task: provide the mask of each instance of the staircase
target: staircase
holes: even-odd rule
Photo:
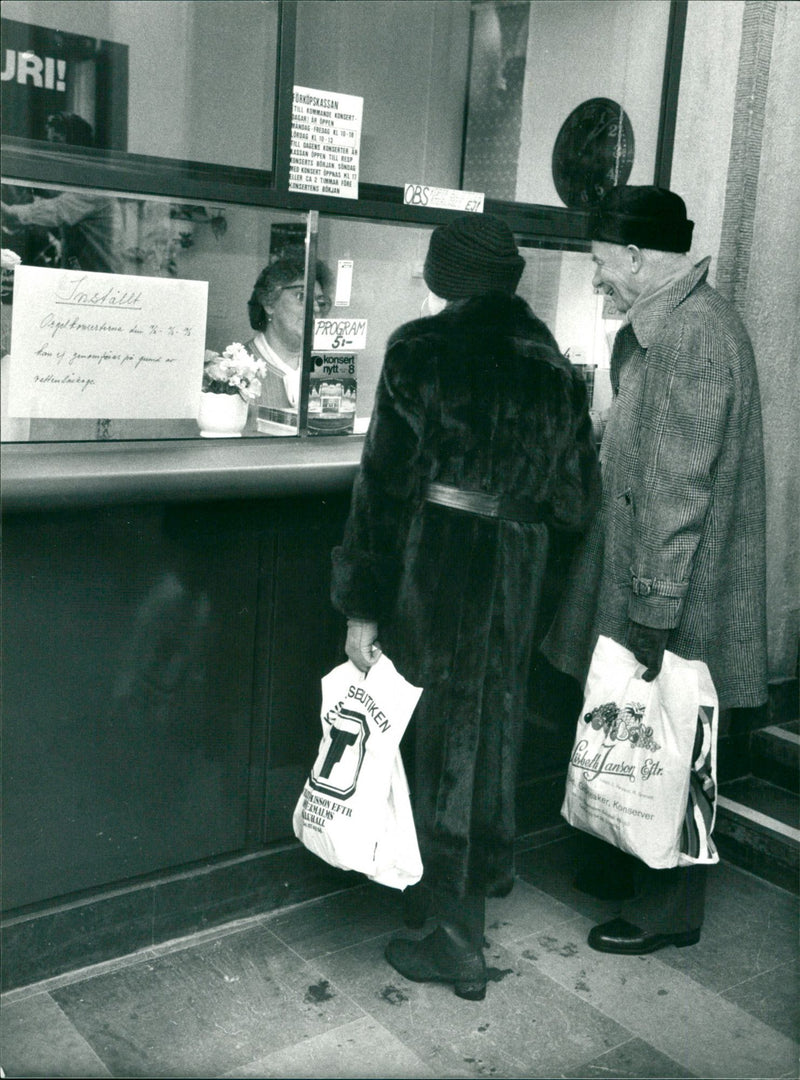
[[[800,887],[800,720],[778,723],[753,732],[750,737],[749,775],[720,784],[714,836],[722,858],[782,887],[797,893]]]

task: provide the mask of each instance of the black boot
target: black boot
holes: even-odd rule
[[[450,924],[442,923],[430,934],[420,940],[394,938],[388,944],[385,951],[386,960],[404,977],[414,982],[437,982],[453,984],[456,995],[469,1000],[483,1000],[486,991],[487,973],[482,951],[475,949],[466,936]]]

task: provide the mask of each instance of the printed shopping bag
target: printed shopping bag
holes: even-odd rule
[[[716,813],[716,758],[719,702],[706,664],[665,652],[660,674],[650,684],[641,678],[645,669],[629,651],[607,637],[600,637],[593,655],[569,765],[562,814],[570,824],[640,858],[652,868],[718,863],[718,853],[711,837]]]
[[[420,880],[422,868],[407,783],[399,745],[421,693],[398,673],[391,661],[384,654],[365,676],[350,660],[336,668],[322,679],[322,736],[319,751],[293,814],[294,834],[306,848],[333,866],[358,871],[379,883],[401,889]]]

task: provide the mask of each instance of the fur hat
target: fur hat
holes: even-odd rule
[[[434,294],[446,300],[458,300],[496,290],[514,294],[525,265],[510,228],[503,219],[491,215],[468,213],[436,228],[432,234],[423,272],[425,282]]]
[[[592,240],[664,251],[684,253],[690,249],[694,222],[687,219],[686,208],[682,198],[669,190],[652,186],[621,186],[609,189],[592,213],[590,235]]]

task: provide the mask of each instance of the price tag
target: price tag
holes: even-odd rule
[[[456,189],[447,189],[434,187],[427,185],[407,183],[404,187],[404,204],[408,205],[482,213],[484,208],[484,193],[463,191]]]
[[[333,353],[338,352],[348,352],[366,349],[367,319],[348,319],[332,317],[315,319],[314,328],[313,348],[315,352]]]

